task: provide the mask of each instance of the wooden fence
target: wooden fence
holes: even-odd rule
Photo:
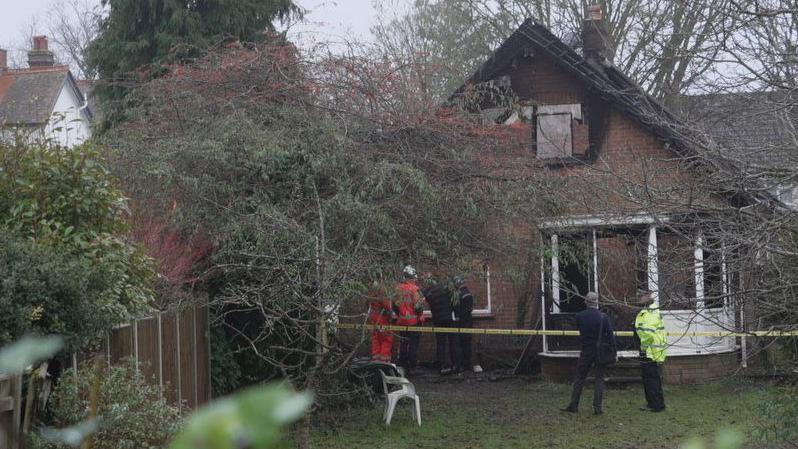
[[[138,367],[148,380],[163,387],[166,398],[171,404],[181,404],[192,409],[209,401],[211,397],[209,319],[207,306],[194,306],[177,310],[162,312],[115,328],[107,337],[102,349],[105,357],[110,365],[116,364],[127,358],[134,358]]]
[[[21,427],[21,417],[22,375],[0,375],[0,449],[16,448],[19,444],[18,432]]]

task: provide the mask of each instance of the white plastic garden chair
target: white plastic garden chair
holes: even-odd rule
[[[382,377],[384,390],[386,395],[386,403],[383,418],[389,426],[397,403],[402,398],[411,398],[414,402],[414,406],[412,410],[413,419],[417,421],[418,425],[421,426],[421,416],[420,399],[413,384],[406,378],[386,375],[381,369],[380,373]],[[401,387],[393,392],[389,385],[396,385]]]

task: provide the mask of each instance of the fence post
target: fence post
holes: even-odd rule
[[[176,357],[177,379],[176,394],[177,392],[177,403],[179,407],[182,402],[182,373],[180,361],[181,355],[181,346],[180,342],[181,338],[180,333],[180,324],[181,312],[179,308],[175,310],[176,342]]]
[[[198,366],[197,335],[197,322],[196,324],[197,316],[196,312],[197,308],[196,305],[192,305],[192,354],[194,385],[194,407],[197,408],[198,406]]]
[[[162,344],[163,346],[162,335],[162,314],[159,310],[156,315],[157,323],[157,336],[158,358],[158,366],[159,394],[162,400],[163,398],[163,351]]]

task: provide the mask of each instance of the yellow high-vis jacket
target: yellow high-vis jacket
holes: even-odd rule
[[[664,362],[666,358],[667,338],[664,325],[658,304],[652,304],[639,312],[635,320],[635,330],[640,342],[641,350],[649,359],[659,363]]]

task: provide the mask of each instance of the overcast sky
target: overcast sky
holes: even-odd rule
[[[309,32],[316,34],[319,40],[335,41],[343,38],[361,40],[369,40],[369,28],[376,19],[376,13],[371,0],[299,0],[295,2],[309,11],[305,22],[291,28],[290,33],[294,35],[302,34],[304,40]],[[43,23],[48,7],[55,0],[0,0],[0,46],[7,47],[15,47],[22,44],[25,29],[38,16]],[[44,29],[38,32],[45,33]]]

